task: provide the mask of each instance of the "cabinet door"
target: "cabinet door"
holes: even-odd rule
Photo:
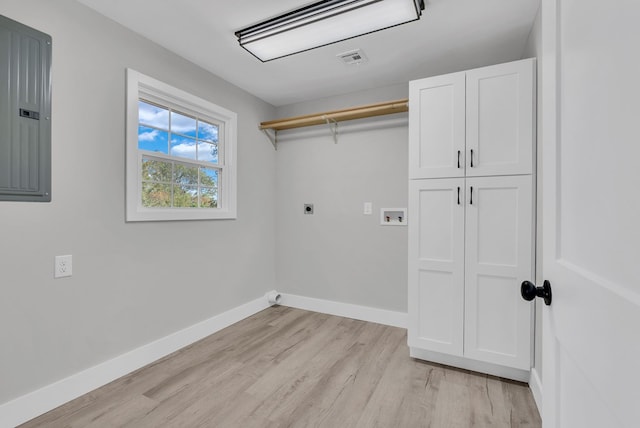
[[[534,86],[535,60],[529,59],[471,70],[466,72],[466,142],[467,176],[507,175],[512,174],[532,174],[532,165],[535,130]]]
[[[430,78],[422,79],[410,82],[409,89],[409,177],[413,179],[420,178],[464,177],[465,153],[465,73],[461,72]]]
[[[467,198],[466,203],[465,232],[465,357],[526,370],[530,369],[532,305],[520,297],[520,283],[533,277],[532,241],[533,237],[533,215],[532,176],[510,176],[506,177],[482,177],[466,179]]]
[[[464,262],[464,178],[451,179],[415,180],[410,181],[409,222],[409,322],[408,338],[409,346],[459,356],[463,354]]]

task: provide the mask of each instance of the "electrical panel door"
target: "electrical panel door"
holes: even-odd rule
[[[50,36],[0,15],[0,201],[32,201],[47,202],[51,200],[51,87],[50,78],[52,43]]]

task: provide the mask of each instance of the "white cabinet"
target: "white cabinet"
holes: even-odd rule
[[[418,80],[410,82],[409,120],[412,125],[409,132],[410,148],[409,174],[412,179],[473,176],[531,174],[533,167],[533,148],[535,115],[534,100],[534,86],[535,60],[528,59],[519,61]]]
[[[458,356],[463,356],[464,298],[464,217],[465,199],[464,178],[453,179],[415,180],[410,181],[409,204],[409,246],[409,322],[408,337],[409,345]]]
[[[529,369],[531,349],[531,304],[520,297],[520,284],[532,277],[533,198],[531,175],[517,176],[475,177],[410,181],[409,222],[409,346],[432,351],[525,370]]]
[[[409,127],[409,178],[464,177],[465,154],[465,72],[451,74],[409,82],[409,122],[414,125]]]
[[[534,130],[533,59],[411,82],[410,93],[409,268],[409,319],[408,340],[412,356],[521,380],[528,380],[532,350],[532,305],[520,298],[520,283],[533,277],[534,198],[533,171]],[[460,99],[467,108],[460,109]]]
[[[533,227],[533,209],[532,176],[518,176],[476,177],[466,179],[467,202],[465,206],[464,301],[464,357],[525,370],[530,370],[532,305],[520,297],[520,284],[533,276],[533,253],[532,249]]]

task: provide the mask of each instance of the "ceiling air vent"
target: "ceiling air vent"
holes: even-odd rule
[[[364,63],[368,62],[367,57],[361,49],[357,49],[339,54],[337,56],[344,64],[351,65],[355,65]]]

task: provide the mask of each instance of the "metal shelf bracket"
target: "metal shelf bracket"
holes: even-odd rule
[[[278,131],[276,130],[273,131],[273,135],[271,135],[268,131],[268,129],[264,129],[260,128],[264,133],[270,141],[274,147],[274,148],[277,152],[277,150],[278,136],[277,138]]]
[[[333,137],[334,143],[335,144],[339,143],[338,142],[337,138],[338,132],[338,123],[335,119],[329,118],[325,115],[323,117],[329,127],[330,131]]]

